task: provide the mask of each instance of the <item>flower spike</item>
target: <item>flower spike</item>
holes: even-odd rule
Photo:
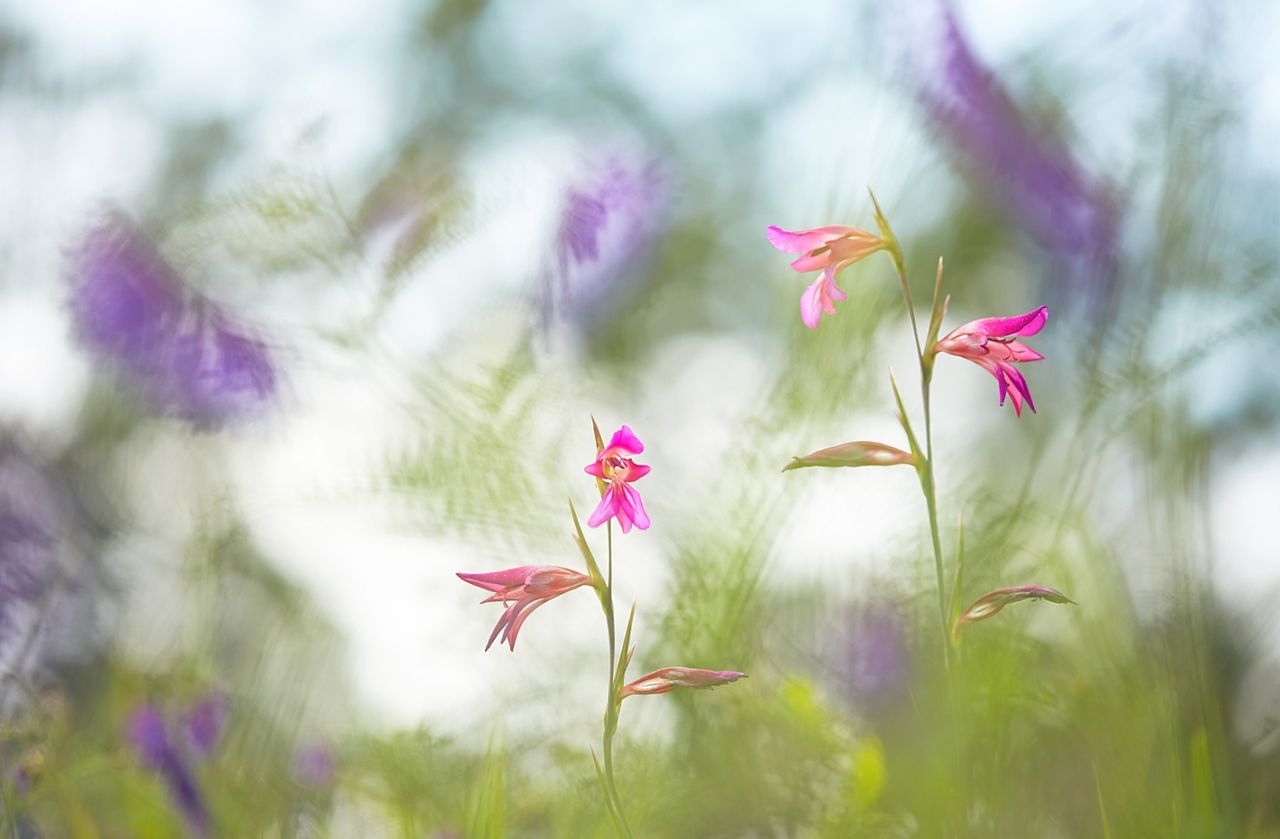
[[[1023,315],[980,319],[960,326],[936,342],[929,353],[941,352],[968,359],[987,370],[996,378],[999,388],[999,404],[1004,405],[1007,396],[1012,399],[1016,415],[1020,416],[1023,402],[1035,413],[1035,406],[1025,379],[1013,364],[1043,360],[1044,356],[1016,339],[1037,334],[1047,322],[1047,306],[1042,306]]]
[[[822,275],[806,289],[801,298],[800,308],[803,323],[810,328],[817,328],[822,316],[835,314],[835,303],[847,299],[847,294],[836,284],[836,276],[840,270],[876,252],[890,247],[890,243],[881,237],[852,227],[835,225],[797,231],[788,231],[772,225],[765,231],[769,241],[777,250],[802,255],[790,264],[796,272],[823,271]]]
[[[596,459],[583,470],[606,485],[599,504],[586,523],[591,527],[597,527],[615,516],[625,534],[634,526],[642,530],[648,529],[650,522],[640,495],[630,484],[648,474],[651,467],[634,462],[630,457],[644,452],[644,445],[628,426],[624,425],[612,435],[608,445],[598,451]]]

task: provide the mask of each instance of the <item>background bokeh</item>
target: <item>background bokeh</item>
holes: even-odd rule
[[[736,685],[627,701],[617,746],[618,782],[639,836],[1280,836],[1280,638],[1273,608],[1280,578],[1280,373],[1273,359],[1280,346],[1280,7],[1258,0],[871,3],[815,0],[788,3],[393,0],[351,3],[0,2],[0,821],[11,836],[612,836],[594,775],[607,651],[597,601],[580,591],[538,610],[516,650],[481,651],[499,611],[453,575],[525,564],[580,565],[567,506],[593,507],[591,416],[607,433],[627,422],[646,443],[648,530],[614,538],[619,603],[637,602],[635,675],[672,664],[747,671]],[[963,516],[966,602],[995,587],[1035,582],[1064,590],[1078,605],[1022,604],[967,630],[951,680],[943,680],[925,505],[910,470],[779,470],[793,456],[855,438],[901,444],[886,370],[892,367],[918,417],[912,340],[889,259],[876,255],[840,275],[849,299],[814,332],[799,323],[800,277],[763,237],[766,226],[872,225],[870,186],[902,239],[916,300],[927,300],[939,255],[952,299],[947,325],[1049,305],[1050,323],[1032,342],[1048,359],[1025,368],[1039,410],[1016,419],[981,369],[944,356],[934,379],[935,444],[945,556],[954,558]]]

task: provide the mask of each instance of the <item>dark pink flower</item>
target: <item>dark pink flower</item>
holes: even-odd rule
[[[481,603],[500,602],[508,606],[495,627],[485,647],[486,652],[501,633],[501,642],[507,643],[513,652],[519,630],[523,623],[534,610],[545,603],[578,587],[591,584],[591,577],[567,568],[556,566],[527,565],[500,571],[484,573],[457,573],[458,578],[492,593]]]
[[[641,496],[630,484],[650,473],[650,467],[635,462],[628,456],[640,454],[645,450],[643,444],[627,425],[623,425],[612,437],[608,445],[599,452],[594,462],[585,467],[586,472],[607,484],[599,504],[588,520],[588,526],[597,527],[609,519],[616,517],[624,533],[628,533],[633,525],[643,531],[650,526],[650,520],[644,508]]]
[[[837,225],[791,232],[772,225],[766,234],[771,244],[778,250],[802,255],[790,264],[796,272],[823,271],[822,275],[806,289],[801,298],[801,313],[804,324],[812,329],[817,327],[823,314],[835,315],[834,303],[848,298],[836,282],[836,274],[842,269],[887,246],[886,241],[880,237],[855,228]]]
[[[653,695],[668,692],[676,688],[686,688],[701,689],[731,683],[745,677],[745,673],[734,671],[716,671],[696,668],[676,667],[667,667],[649,673],[625,685],[619,692],[619,701],[631,695]]]
[[[1015,339],[1037,334],[1047,322],[1047,307],[1043,306],[1020,316],[974,320],[957,328],[939,340],[930,352],[942,352],[968,359],[980,365],[995,377],[999,386],[999,404],[1003,405],[1007,396],[1011,397],[1016,415],[1020,416],[1023,401],[1035,412],[1035,406],[1025,379],[1013,364],[1041,360],[1044,356]]]

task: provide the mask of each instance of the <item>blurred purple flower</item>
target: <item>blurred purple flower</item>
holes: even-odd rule
[[[121,214],[111,213],[84,237],[72,254],[69,274],[73,289],[71,312],[81,338],[88,347],[123,370],[138,383],[155,407],[204,426],[216,426],[260,410],[276,392],[276,375],[266,345],[237,326],[227,314],[210,301],[184,285],[146,236]]]
[[[630,283],[641,275],[652,259],[654,247],[666,225],[670,198],[669,180],[656,160],[624,162],[615,157],[596,167],[569,189],[565,198],[551,260],[544,272],[541,294],[543,319],[548,322],[558,315],[582,327],[606,315],[626,299]]]
[[[873,705],[891,701],[900,694],[906,683],[910,659],[910,653],[906,631],[902,618],[898,612],[887,606],[878,605],[862,608],[854,620],[843,647],[843,660],[841,668],[846,676],[848,687],[855,699]]]
[[[301,745],[294,751],[293,770],[295,778],[306,786],[318,789],[326,789],[332,786],[336,776],[337,766],[336,758],[331,748],[326,743],[312,742]]]
[[[23,673],[31,667],[39,621],[44,601],[51,589],[59,569],[59,544],[64,523],[61,506],[51,483],[31,461],[13,445],[0,440],[0,669],[7,673]],[[6,691],[0,690],[0,712],[6,709]]]
[[[224,729],[229,708],[226,698],[217,694],[209,694],[196,701],[183,715],[183,720],[187,739],[196,755],[201,758],[206,758],[212,753]]]
[[[181,813],[189,829],[198,836],[206,836],[209,829],[209,813],[200,794],[191,764],[173,740],[166,718],[160,710],[152,705],[142,705],[133,712],[128,725],[128,738],[142,762],[161,777],[168,788],[171,798]]]
[[[916,53],[933,59],[919,82],[920,96],[929,115],[973,174],[1000,203],[1005,213],[1037,242],[1104,292],[1112,279],[1111,267],[1118,234],[1118,211],[1104,184],[1087,173],[1060,139],[1033,127],[995,75],[979,60],[960,28],[951,2],[941,0],[927,7],[926,30],[932,32],[929,47]]]

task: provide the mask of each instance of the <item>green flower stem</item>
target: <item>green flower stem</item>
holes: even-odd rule
[[[937,512],[936,489],[934,478],[932,438],[930,389],[932,369],[926,358],[919,335],[916,315],[904,266],[900,255],[893,253],[893,258],[911,324],[921,376],[921,389],[924,418],[926,445],[924,462],[916,467],[927,508],[934,561],[941,633],[944,653],[944,665],[949,673],[951,665],[952,649],[949,626],[946,591]]]
[[[608,553],[606,587],[606,595],[603,601],[608,632],[609,654],[608,689],[604,719],[603,748],[604,770],[607,801],[617,829],[621,836],[631,839],[632,833],[623,811],[613,772],[613,739],[617,727],[619,707],[617,697],[618,687],[616,669],[617,654],[612,582],[613,559],[612,540],[612,520],[607,525]]]

